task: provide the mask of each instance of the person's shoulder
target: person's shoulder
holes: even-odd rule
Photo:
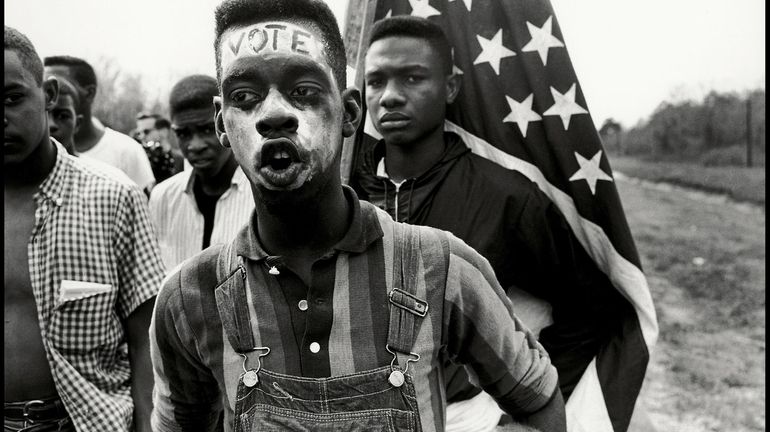
[[[202,298],[214,299],[213,295],[214,291],[224,280],[220,280],[216,270],[220,251],[226,245],[218,244],[209,247],[180,263],[167,273],[161,284],[156,303],[162,307],[180,308],[185,304],[198,304]]]
[[[157,184],[151,191],[151,197],[165,197],[176,196],[184,192],[190,179],[191,172],[187,171],[182,171]]]
[[[129,136],[113,129],[105,126],[105,133],[102,139],[105,144],[117,150],[130,154],[145,154],[141,144]]]
[[[76,183],[84,187],[79,193],[86,194],[94,194],[98,195],[103,193],[122,195],[133,193],[143,194],[138,186],[124,173],[120,170],[103,162],[87,157],[70,157],[70,166],[74,173]],[[83,196],[84,199],[88,197]]]

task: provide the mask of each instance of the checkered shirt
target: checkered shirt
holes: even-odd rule
[[[123,323],[137,307],[157,294],[163,274],[157,243],[148,219],[146,198],[136,185],[112,176],[67,154],[57,142],[57,156],[55,166],[34,197],[36,205],[35,224],[28,247],[31,284],[36,301],[43,342],[57,390],[79,431],[129,431],[132,423],[133,401],[130,392],[130,369],[127,343]],[[71,281],[102,284],[102,292],[65,300],[59,296],[63,280]]]

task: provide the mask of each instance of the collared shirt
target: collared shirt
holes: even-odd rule
[[[79,152],[80,156],[96,159],[116,167],[125,172],[127,176],[143,189],[153,184],[155,180],[149,160],[141,145],[130,137],[105,126],[105,133],[95,146],[84,152]]]
[[[256,217],[237,235],[232,247],[246,261],[247,315],[235,318],[240,321],[250,320],[256,346],[271,347],[270,354],[262,358],[262,367],[279,373],[317,377],[341,376],[389,365],[393,357],[386,350],[389,311],[388,293],[393,287],[394,248],[395,222],[383,211],[366,202],[359,202],[353,190],[346,187],[346,196],[352,207],[352,223],[342,240],[312,266],[312,283],[307,287],[287,268],[281,268],[278,276],[268,273],[276,258],[268,256],[257,237]],[[559,380],[544,349],[513,315],[513,310],[486,260],[449,233],[426,227],[415,227],[414,245],[419,241],[417,295],[429,303],[428,313],[421,324],[412,348],[421,358],[408,369],[415,378],[419,414],[424,431],[444,431],[444,386],[440,365],[449,357],[472,368],[481,385],[510,412],[525,413],[538,410],[551,398]],[[225,406],[225,430],[231,430],[238,377],[243,371],[243,361],[227,340],[218,313],[214,290],[220,282],[210,266],[217,252],[209,250],[186,262],[165,280],[157,301],[150,333],[156,388],[152,423],[156,431],[201,430],[216,423],[219,408]],[[257,360],[249,356],[250,365]]]
[[[150,217],[157,236],[164,265],[167,270],[171,270],[184,260],[194,255],[202,250],[204,230],[204,217],[198,208],[193,191],[194,171],[188,170],[177,174],[156,186],[152,191],[149,202]],[[210,245],[230,242],[248,221],[250,215],[254,210],[254,203],[249,181],[239,166],[233,174],[230,188],[218,199]]]
[[[155,296],[163,274],[155,240],[149,222],[145,197],[135,184],[113,177],[93,164],[85,164],[71,155],[57,142],[57,154],[55,166],[33,197],[36,205],[35,223],[28,247],[31,284],[36,303],[42,338],[56,388],[78,430],[108,431],[128,431],[133,418],[133,402],[130,392],[130,368],[124,322],[138,306]]]

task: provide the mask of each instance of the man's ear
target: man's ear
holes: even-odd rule
[[[357,129],[362,117],[361,98],[360,91],[354,87],[349,87],[342,92],[343,111],[343,123],[342,127],[343,137],[349,137],[353,135]]]
[[[222,146],[229,148],[230,146],[229,140],[226,133],[223,119],[222,100],[221,96],[214,96],[213,99],[214,110],[215,120],[215,130],[219,141]]]
[[[453,103],[459,93],[461,87],[462,79],[460,75],[453,73],[447,77],[446,84],[446,88],[447,94],[446,103],[449,104]]]
[[[97,90],[97,85],[93,84],[90,84],[83,87],[84,91],[84,96],[89,105],[93,103]]]
[[[75,120],[75,126],[73,132],[73,133],[77,133],[79,130],[82,124],[83,120],[83,115],[81,114],[77,114]]]
[[[57,102],[59,93],[59,85],[58,80],[52,76],[43,80],[42,87],[44,92],[45,98],[45,110],[49,111],[53,109]]]

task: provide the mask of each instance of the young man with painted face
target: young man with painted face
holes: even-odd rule
[[[211,245],[231,241],[248,219],[254,208],[254,203],[249,182],[233,156],[231,149],[220,145],[214,126],[213,100],[219,93],[217,79],[204,75],[194,75],[181,79],[171,90],[169,103],[172,125],[183,154],[194,169],[179,173],[156,186],[150,196],[150,215],[158,237],[162,258],[167,269],[171,270],[183,261]]]
[[[585,368],[596,354],[625,302],[577,241],[563,215],[536,185],[520,173],[506,169],[471,152],[458,135],[444,131],[446,105],[452,103],[460,90],[460,78],[452,73],[451,48],[441,28],[427,19],[407,16],[398,16],[377,22],[373,27],[365,62],[366,101],[371,121],[384,138],[359,157],[350,182],[358,194],[386,211],[397,221],[434,227],[451,232],[488,259],[500,284],[513,296],[521,296],[522,290],[538,300],[530,303],[552,311],[554,322],[527,322],[539,335],[539,340],[547,350],[559,372],[561,389],[566,398],[571,393]],[[447,396],[451,403],[447,417],[469,424],[481,425],[490,418],[495,425],[494,416],[479,414],[494,411],[494,401],[470,385],[463,369],[451,364],[445,372],[448,377]]]
[[[43,65],[30,41],[18,31],[6,26],[4,32],[5,56],[4,196],[5,227],[4,236],[4,381],[5,395],[4,422],[6,431],[86,430],[91,431],[149,431],[153,384],[151,371],[148,332],[156,291],[163,277],[157,247],[148,219],[145,197],[133,182],[120,180],[68,154],[62,146],[50,138],[47,112],[55,106],[58,90],[56,78],[43,78]]]
[[[143,149],[130,137],[103,125],[99,119],[92,115],[92,109],[97,89],[97,78],[92,66],[82,59],[69,56],[51,56],[44,59],[46,74],[61,76],[65,78],[76,86],[80,101],[77,111],[83,118],[82,124],[75,136],[75,150],[81,156],[95,159],[111,165],[121,170],[134,182],[147,192],[151,189],[155,182],[150,163]]]
[[[167,278],[158,297],[151,334],[156,383],[153,425],[157,431],[212,430],[223,408],[225,430],[376,430],[443,431],[445,402],[441,365],[448,357],[475,370],[481,385],[509,412],[544,431],[565,431],[564,409],[554,368],[532,334],[519,323],[485,259],[450,234],[431,228],[397,224],[384,212],[358,198],[352,189],[342,186],[339,169],[343,137],[353,136],[361,116],[359,90],[344,87],[346,63],[343,44],[333,14],[322,0],[226,0],[216,9],[216,56],[221,95],[216,101],[216,126],[220,141],[230,147],[251,184],[256,210],[249,223],[227,247],[211,247],[187,261]]]

